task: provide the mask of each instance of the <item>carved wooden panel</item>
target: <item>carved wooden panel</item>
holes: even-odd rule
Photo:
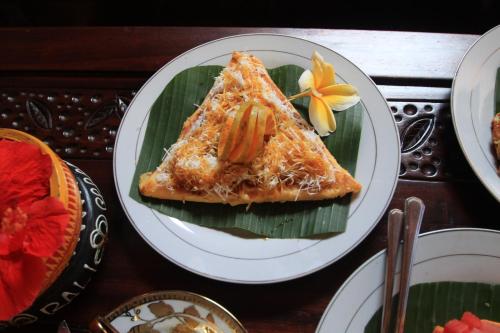
[[[134,91],[126,91],[106,90],[92,91],[86,90],[56,91],[41,89],[21,91],[8,91],[4,90],[0,92],[0,127],[6,127],[13,128],[31,133],[46,142],[63,158],[112,158],[113,148],[118,127],[121,119],[134,94]]]
[[[9,127],[29,132],[45,141],[63,158],[81,158],[108,159],[112,158],[113,148],[118,127],[121,119],[134,94],[133,90],[115,90],[111,89],[93,90],[70,89],[66,91],[45,89],[33,89],[21,91],[10,91],[5,89],[0,92],[0,127]],[[463,155],[457,142],[453,127],[448,103],[433,102],[391,101],[389,103],[400,132],[402,152],[401,177],[408,179],[430,179],[439,180],[453,177],[458,178],[471,177],[470,169],[454,168],[455,165],[463,165]]]
[[[449,103],[435,103],[399,101],[401,102],[389,102],[395,120],[399,129],[401,144],[401,162],[400,177],[410,179],[429,179],[440,180],[452,177],[458,179],[472,176],[470,168],[462,168],[467,164],[457,141],[453,128]]]

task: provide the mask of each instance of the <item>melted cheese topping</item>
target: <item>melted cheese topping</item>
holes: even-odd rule
[[[235,53],[231,62],[216,79],[212,88],[202,104],[186,122],[178,141],[167,150],[162,164],[158,169],[156,180],[170,189],[177,188],[196,193],[214,193],[225,202],[231,196],[236,196],[242,188],[253,189],[261,193],[270,192],[286,188],[292,188],[312,194],[317,193],[323,188],[334,184],[336,168],[322,142],[300,115],[274,85],[261,62],[255,57],[239,53]],[[239,106],[250,100],[254,100],[273,109],[276,118],[278,133],[268,139],[263,151],[249,164],[236,164],[217,160],[217,148],[220,134],[225,123],[226,117],[233,117]],[[319,160],[318,153],[323,157]]]

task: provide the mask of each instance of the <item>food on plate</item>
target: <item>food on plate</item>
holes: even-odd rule
[[[496,158],[500,161],[500,112],[498,113],[497,113],[493,119],[492,124],[492,134],[493,142],[496,154]]]
[[[436,326],[433,331],[433,333],[500,333],[500,323],[482,319],[470,312],[464,312],[460,320],[456,319],[453,319],[447,322],[444,327],[440,326]]]
[[[234,205],[255,203],[329,199],[360,191],[361,186],[348,172],[339,165],[310,125],[305,121],[270,78],[262,62],[254,56],[234,51],[230,63],[220,74],[202,104],[186,121],[178,139],[166,152],[161,164],[156,170],[140,175],[139,189],[142,195],[162,199],[216,203],[227,203]]]

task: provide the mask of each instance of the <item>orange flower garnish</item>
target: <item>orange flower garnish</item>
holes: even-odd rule
[[[63,244],[63,234],[69,219],[69,215],[64,206],[59,200],[50,196],[49,179],[52,172],[52,164],[49,156],[43,155],[38,147],[28,143],[0,140],[0,320],[8,320],[13,316],[29,307],[41,291],[46,273],[44,258],[50,257]]]
[[[251,101],[241,105],[234,117],[227,117],[226,122],[219,141],[218,150],[218,158],[223,161],[227,160],[234,163],[249,163],[260,153],[264,145],[265,137],[276,134],[276,123],[274,115],[271,109],[255,101]]]

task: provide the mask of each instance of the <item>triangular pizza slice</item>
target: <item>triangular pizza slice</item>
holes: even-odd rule
[[[230,63],[220,74],[200,107],[186,121],[177,142],[168,149],[161,164],[155,171],[141,175],[139,187],[142,195],[155,198],[213,203],[227,203],[234,205],[264,202],[276,202],[329,199],[360,191],[361,186],[348,172],[339,165],[310,125],[304,120],[274,83],[260,60],[249,54],[234,52]]]

